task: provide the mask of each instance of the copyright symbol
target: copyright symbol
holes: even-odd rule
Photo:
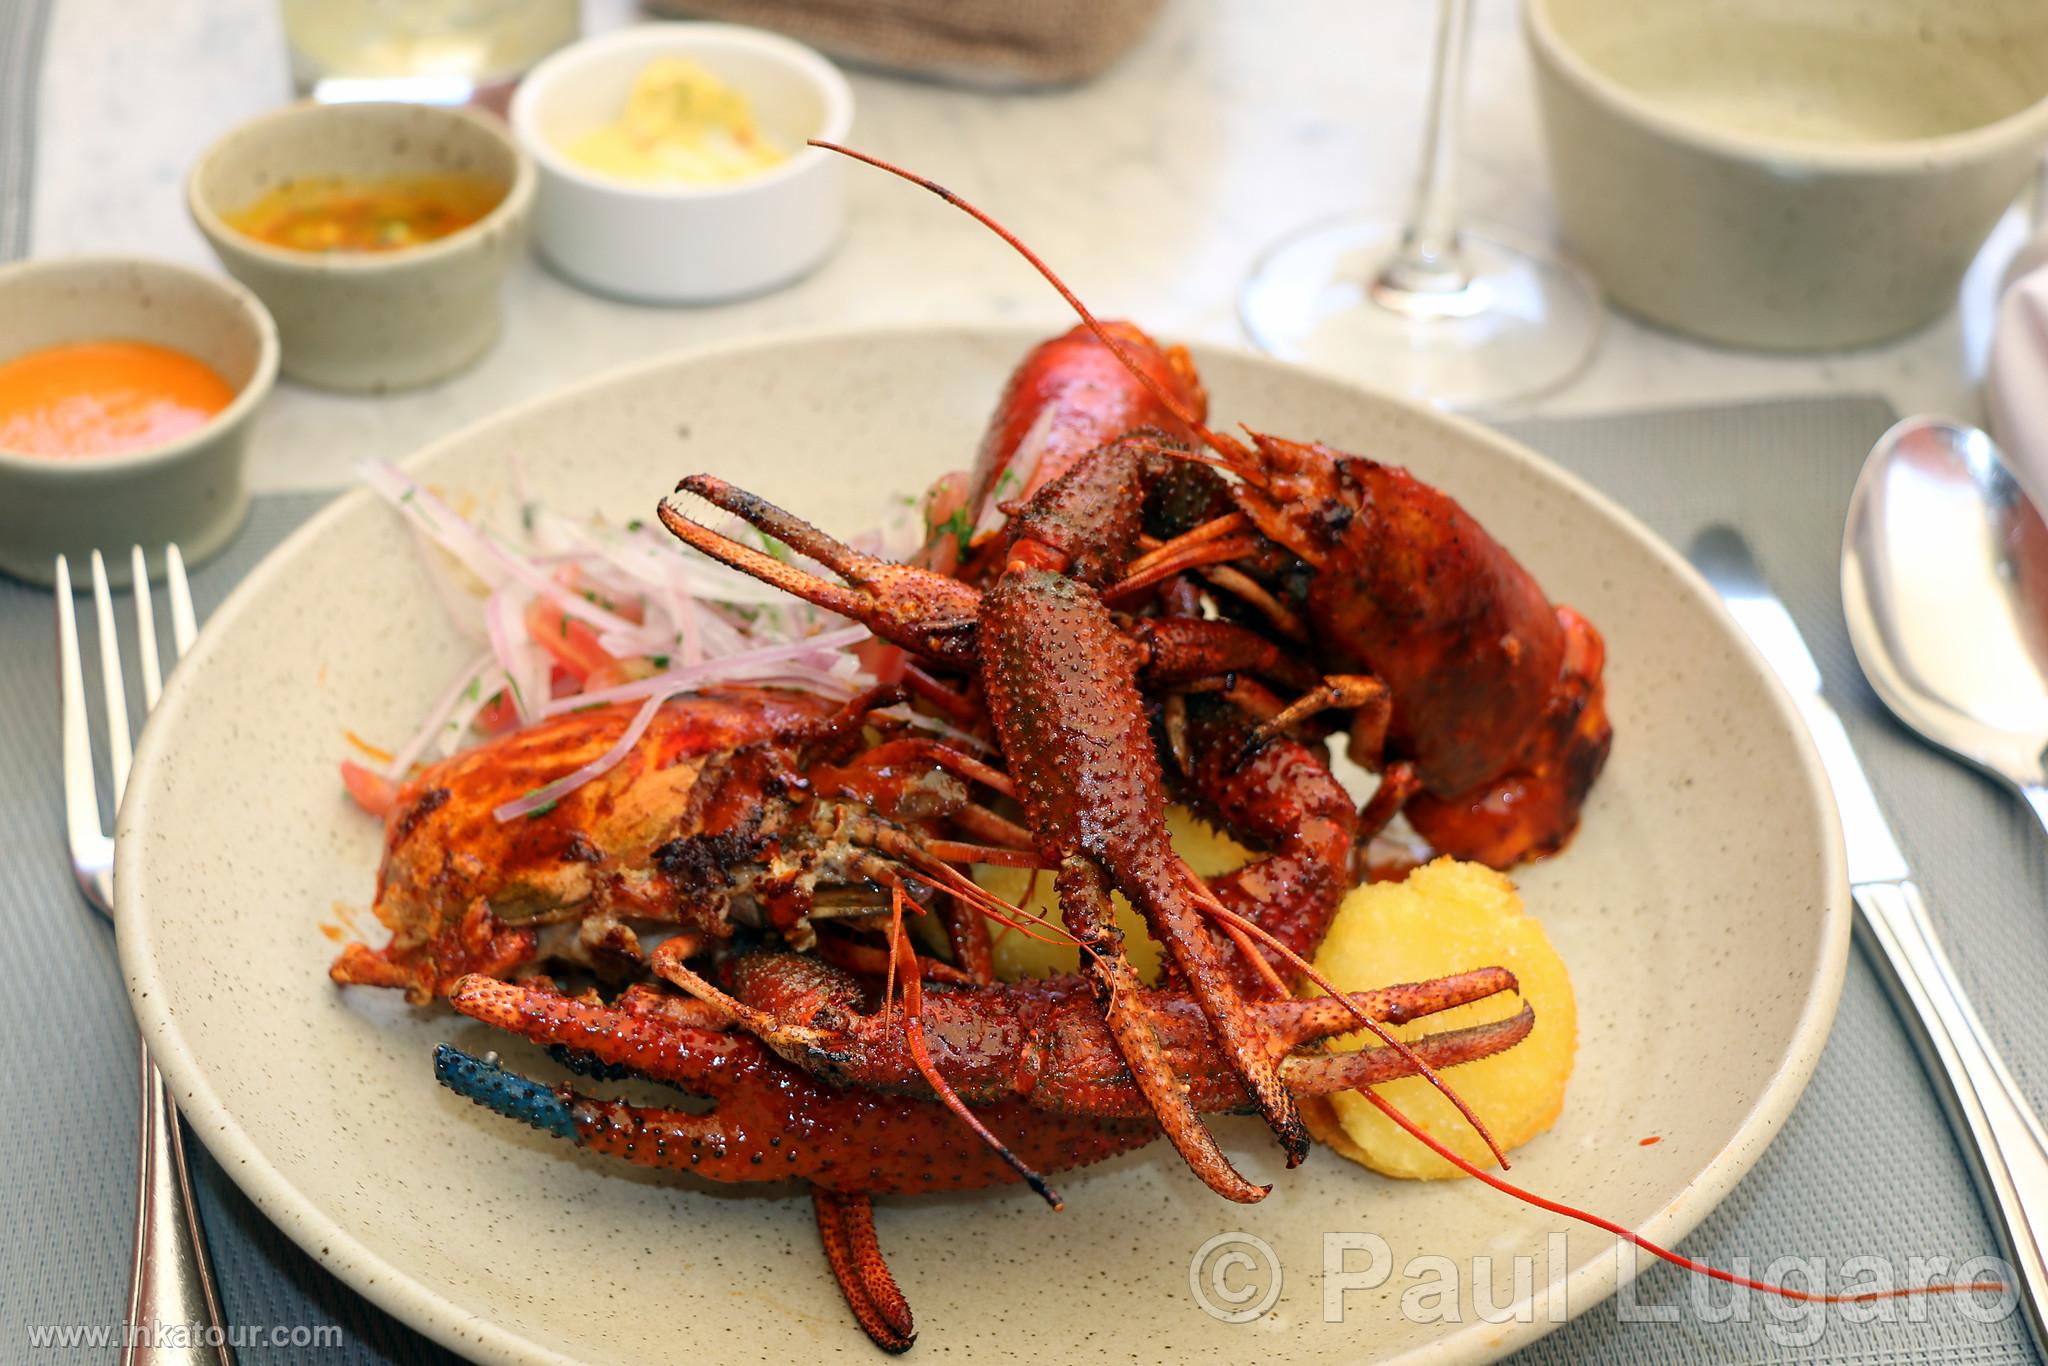
[[[1197,1248],[1189,1264],[1189,1287],[1194,1300],[1205,1313],[1224,1323],[1246,1323],[1261,1317],[1274,1307],[1281,1293],[1283,1278],[1280,1262],[1272,1246],[1259,1237],[1243,1231],[1228,1231],[1212,1236]]]

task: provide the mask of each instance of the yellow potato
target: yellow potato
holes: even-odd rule
[[[1568,973],[1537,920],[1526,913],[1510,879],[1484,866],[1439,858],[1398,883],[1375,883],[1349,893],[1315,961],[1320,971],[1346,992],[1417,981],[1478,967],[1501,966],[1515,973],[1522,989],[1393,1029],[1402,1038],[1507,1018],[1527,999],[1537,1017],[1530,1037],[1503,1054],[1446,1070],[1442,1075],[1509,1150],[1549,1128],[1560,1112],[1577,1045],[1577,1009]],[[1344,1091],[1304,1108],[1315,1135],[1342,1155],[1389,1176],[1438,1180],[1463,1174],[1407,1134],[1358,1093]],[[1491,1162],[1483,1143],[1450,1103],[1423,1078],[1406,1078],[1375,1089],[1433,1137],[1480,1166]],[[1343,1050],[1378,1041],[1363,1032],[1335,1042]]]
[[[1182,808],[1170,806],[1166,813],[1166,825],[1175,847],[1199,876],[1207,878],[1229,873],[1257,856]],[[1078,950],[1069,942],[1049,942],[992,924],[995,971],[1002,980],[1078,970]],[[1052,928],[1038,931],[1059,940],[1061,923],[1051,872],[1040,872],[1029,901],[1024,898],[1032,876],[1025,870],[979,865],[972,870],[975,880],[990,891],[1049,920]],[[1160,950],[1138,915],[1120,895],[1114,897],[1117,922],[1125,936],[1126,955],[1142,980],[1158,981]]]

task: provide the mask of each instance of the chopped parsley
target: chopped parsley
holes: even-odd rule
[[[934,529],[934,535],[951,535],[955,537],[960,551],[964,555],[969,549],[974,527],[973,521],[968,517],[967,509],[964,505],[953,513],[947,521]]]

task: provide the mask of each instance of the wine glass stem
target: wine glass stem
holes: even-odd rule
[[[1458,142],[1458,122],[1470,34],[1471,0],[1441,0],[1431,99],[1414,202],[1398,248],[1374,282],[1374,296],[1389,307],[1403,307],[1403,295],[1413,305],[1424,305],[1426,296],[1458,296],[1471,284],[1458,242],[1455,174]]]

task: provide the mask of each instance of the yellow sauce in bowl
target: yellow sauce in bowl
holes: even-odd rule
[[[577,166],[621,179],[654,184],[721,185],[755,176],[786,161],[790,155],[758,128],[745,95],[688,58],[666,57],[650,62],[635,80],[620,118],[564,145],[563,154]]]
[[[505,186],[478,177],[452,174],[371,181],[327,178],[308,178],[287,182],[240,210],[222,216],[236,231],[268,245],[308,252],[368,252],[396,250],[445,237],[483,219],[505,197]]]

